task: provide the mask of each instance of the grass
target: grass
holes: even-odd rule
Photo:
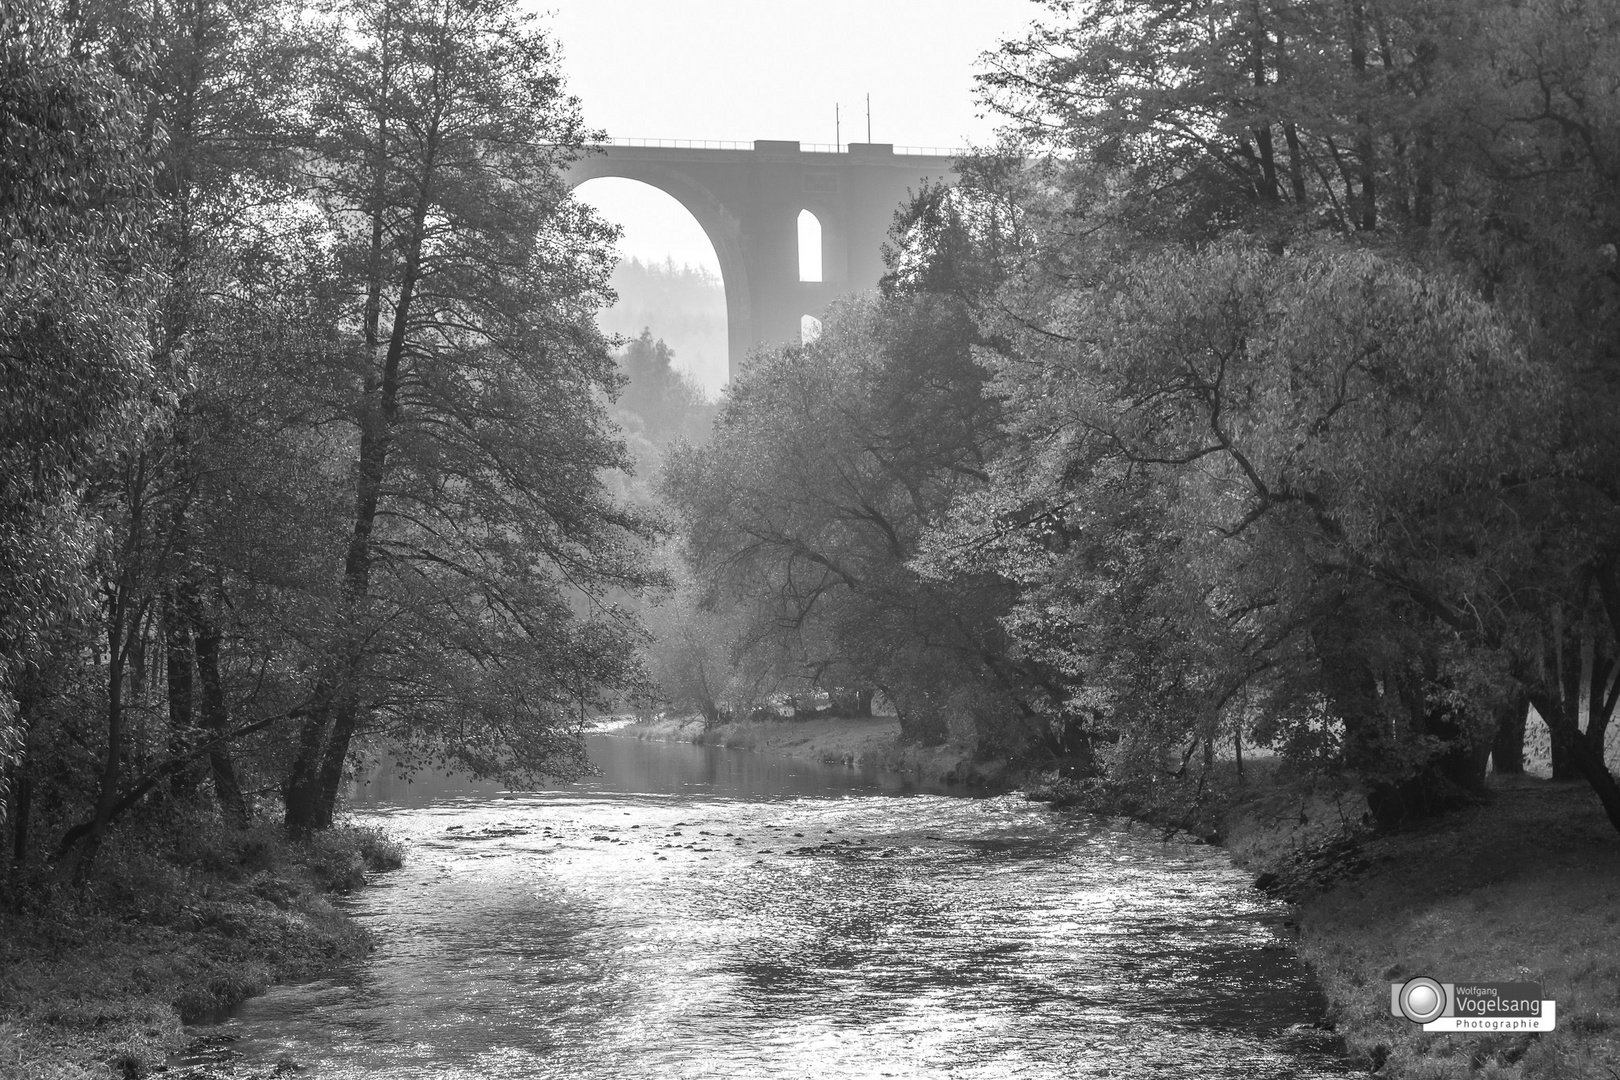
[[[276,981],[308,976],[364,955],[372,948],[368,935],[332,903],[333,896],[363,884],[367,872],[395,868],[401,863],[400,848],[379,831],[352,827],[333,829],[305,845],[291,845],[267,825],[236,834],[181,828],[178,842],[158,845],[136,828],[112,834],[103,848],[92,881],[77,889],[45,878],[8,889],[0,906],[0,1077],[4,1080],[82,1080],[149,1075],[188,1040],[180,1024],[219,1013]]]
[[[1487,801],[1396,835],[1368,839],[1358,844],[1361,869],[1300,899],[1300,950],[1332,1001],[1332,1017],[1354,1060],[1387,1076],[1419,1080],[1553,1078],[1613,1080],[1620,1075],[1620,841],[1585,785],[1557,784],[1531,778],[1494,778]],[[1389,1014],[1389,983],[1423,975],[1446,981],[1536,981],[1558,1004],[1557,1030],[1543,1035],[1428,1034]]]

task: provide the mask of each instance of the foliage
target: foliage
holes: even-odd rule
[[[106,50],[79,39],[42,4],[17,4],[0,11],[0,218],[0,235],[7,237],[0,294],[0,576],[7,584],[0,598],[0,804],[0,823],[8,818],[10,781],[26,740],[27,718],[19,715],[13,692],[92,604],[89,571],[103,540],[103,521],[85,501],[87,474],[95,461],[139,439],[174,386],[143,345],[155,275],[146,259],[152,215],[153,142],[143,129],[140,102]]]
[[[1122,0],[1082,7],[1056,2],[1044,23],[998,51],[982,88],[1035,158],[1015,190],[1033,246],[973,302],[986,333],[1007,342],[994,359],[1017,437],[995,471],[1010,485],[976,495],[932,544],[934,573],[998,572],[1022,591],[1008,629],[1065,674],[1074,706],[1116,718],[1124,732],[1115,765],[1186,770],[1194,747],[1236,729],[1368,780],[1373,812],[1387,823],[1433,804],[1437,778],[1476,783],[1497,721],[1531,699],[1554,733],[1555,775],[1585,775],[1620,828],[1620,787],[1601,762],[1620,602],[1613,537],[1619,381],[1614,378],[1617,98],[1615,14],[1610,6],[1437,0],[1156,5]]]
[[[1065,674],[1073,711],[1098,715],[1128,735],[1113,756],[1186,761],[1187,745],[1233,735],[1304,748],[1324,706],[1349,730],[1345,758],[1372,773],[1423,759],[1436,685],[1479,695],[1487,708],[1500,688],[1470,669],[1484,660],[1411,601],[1414,589],[1489,595],[1491,579],[1522,560],[1500,478],[1546,468],[1550,391],[1496,315],[1457,284],[1364,252],[1334,248],[1276,256],[1225,245],[1195,254],[1171,248],[1098,269],[1093,280],[1008,328],[1014,347],[994,362],[1015,448],[996,462],[995,482],[959,506],[954,526],[932,538],[930,566],[940,574],[1000,574],[1022,590],[1006,624],[1025,649]],[[1363,667],[1378,690],[1369,698],[1350,693],[1342,669]],[[1375,751],[1358,744],[1391,730],[1394,742]]]
[[[627,427],[636,426],[659,452],[678,439],[696,445],[707,438],[717,411],[703,390],[690,375],[673,367],[674,352],[661,338],[655,341],[649,329],[643,329],[639,336],[630,340],[619,356],[620,369],[626,381],[616,403],[624,416],[621,422]]]
[[[935,294],[910,297],[847,299],[830,312],[822,336],[813,343],[759,352],[732,386],[709,446],[672,453],[663,492],[684,518],[688,557],[708,592],[703,601],[741,622],[733,649],[741,683],[770,691],[812,687],[881,690],[899,711],[902,727],[913,738],[938,741],[949,735],[952,715],[968,745],[997,733],[995,702],[1033,714],[1041,689],[1002,649],[998,616],[1006,596],[998,586],[934,585],[908,567],[925,531],[960,493],[980,486],[998,434],[996,404],[979,393],[985,377],[970,355],[975,331],[960,304]]]
[[[350,752],[389,739],[405,760],[446,762],[514,780],[584,768],[578,731],[588,711],[642,685],[639,630],[623,599],[662,578],[645,556],[656,519],[613,500],[602,478],[629,463],[604,410],[620,379],[592,315],[605,299],[612,229],[570,200],[559,172],[585,134],[548,39],[502,3],[426,6],[398,0],[309,11],[259,0],[243,4],[7,6],[3,212],[9,237],[1,324],[7,348],[0,560],[16,587],[0,598],[0,772],[11,875],[49,867],[88,883],[103,842],[126,815],[214,813],[244,829],[279,789],[295,833],[329,825]]]
[[[286,795],[290,826],[301,829],[329,822],[338,780],[354,733],[378,726],[479,774],[520,778],[578,772],[581,756],[571,731],[602,690],[635,683],[634,630],[625,614],[602,600],[607,589],[655,581],[639,552],[652,523],[608,501],[598,475],[628,464],[594,396],[615,386],[612,360],[589,318],[606,298],[608,228],[568,200],[558,168],[584,136],[576,103],[563,95],[550,42],[499,2],[448,7],[391,1],[343,7],[323,45],[312,136],[324,166],[309,177],[347,294],[344,418],[355,430],[354,507],[330,635],[319,648]]]
[[[598,314],[598,324],[605,333],[634,341],[644,329],[651,329],[656,340],[664,340],[681,358],[686,371],[726,370],[729,354],[726,299],[723,283],[718,276],[700,267],[675,264],[671,258],[660,264],[622,257],[615,267],[609,282],[616,300]]]
[[[1426,226],[1432,222],[1437,194],[1451,179],[1453,139],[1462,133],[1455,111],[1466,103],[1454,96],[1474,64],[1476,5],[1445,0],[1391,3],[1380,0],[1228,0],[1198,5],[1109,0],[1080,9],[1053,2],[1053,17],[999,51],[981,86],[1022,139],[1074,154],[1075,166],[1117,178],[1107,186],[1124,219],[1148,231],[1202,239],[1290,216],[1341,231],[1374,231],[1387,220]]]

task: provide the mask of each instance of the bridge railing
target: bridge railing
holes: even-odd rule
[[[897,155],[951,157],[961,157],[970,152],[963,148],[947,147],[929,147],[893,145],[891,150]],[[800,150],[806,152],[831,153],[848,153],[851,143],[839,144],[801,143]]]
[[[897,155],[931,156],[944,157],[965,157],[971,152],[968,148],[956,147],[931,147],[894,145],[893,152]]]
[[[756,145],[751,141],[703,140],[613,137],[590,144],[600,146],[616,146],[620,147],[733,150],[752,151]],[[933,147],[902,145],[893,145],[895,155],[950,157],[964,156],[969,151],[959,147]],[[799,143],[801,152],[822,153],[848,153],[849,144]]]
[[[663,139],[653,138],[629,138],[616,137],[594,142],[590,145],[609,146],[699,149],[718,149],[751,150],[755,148],[753,142],[710,140]]]

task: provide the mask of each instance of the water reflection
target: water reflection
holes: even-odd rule
[[[291,1057],[322,1077],[1224,1076],[1253,1078],[1335,1074],[1342,1070],[1307,1030],[1322,1004],[1274,928],[1280,913],[1212,850],[1178,847],[1007,797],[971,799],[933,793],[891,796],[892,778],[745,753],[599,737],[591,750],[604,775],[559,791],[468,797],[456,784],[416,805],[372,806],[365,813],[409,840],[409,865],[355,896],[355,913],[376,928],[382,947],[368,963],[322,983],[276,989],[247,1003],[225,1026],[250,1061]]]
[[[905,775],[868,768],[823,763],[717,747],[642,741],[626,736],[604,734],[588,738],[589,758],[601,773],[574,783],[552,785],[552,791],[620,793],[634,795],[683,795],[746,799],[779,799],[847,793],[892,794],[930,793],[972,795],[970,788],[927,783]],[[457,800],[498,798],[506,791],[500,783],[439,771],[404,779],[391,763],[380,763],[348,789],[349,804],[357,809],[407,808],[424,807]]]

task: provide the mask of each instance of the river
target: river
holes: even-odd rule
[[[408,845],[408,862],[344,901],[380,942],[368,960],[321,981],[271,988],[209,1031],[248,1066],[292,1060],[311,1078],[398,1078],[1113,1077],[1312,1077],[1346,1072],[1312,1024],[1323,1006],[1280,926],[1285,910],[1252,889],[1218,849],[1164,843],[1155,835],[1007,797],[913,788],[890,776],[759,754],[597,735],[589,742],[601,776],[553,791],[502,794],[491,785],[375,783],[352,802],[359,820],[385,826]]]

